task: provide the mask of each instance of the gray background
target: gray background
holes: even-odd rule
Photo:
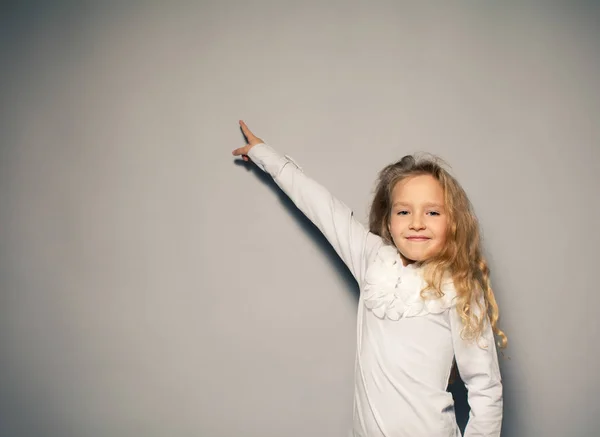
[[[0,26],[2,66],[0,74],[0,436],[344,436],[351,420],[357,289],[326,243],[270,182],[251,168],[235,163],[229,151],[244,144],[236,122],[242,117],[257,134],[291,157],[366,220],[377,170],[407,153],[426,150],[445,157],[466,189],[480,218],[502,320],[510,345],[501,363],[505,384],[504,436],[592,436],[599,430],[598,311],[600,144],[600,9],[595,2],[532,3],[479,1],[443,4],[357,1],[250,2],[230,0],[166,6],[157,2],[77,6],[29,2],[4,7]]]

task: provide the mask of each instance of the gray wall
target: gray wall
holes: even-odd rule
[[[504,436],[591,436],[599,429],[598,310],[600,147],[600,13],[595,3],[468,2],[426,6],[397,2],[250,2],[232,0],[174,7],[156,3],[71,8],[30,3],[5,9],[1,22],[0,217],[0,436],[343,436],[351,419],[356,302],[356,286],[323,240],[262,174],[235,163],[229,151],[243,144],[236,120],[243,117],[257,134],[298,161],[305,170],[353,208],[358,218],[365,220],[377,170],[404,154],[425,149],[447,159],[469,194],[480,217],[505,330],[511,343],[501,363],[506,388]]]

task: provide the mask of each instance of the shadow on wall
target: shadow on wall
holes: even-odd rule
[[[316,244],[325,255],[331,266],[335,271],[343,280],[347,289],[358,302],[359,288],[357,283],[350,271],[318,228],[301,212],[284,192],[279,188],[270,175],[257,168],[253,163],[246,162],[242,160],[235,160],[234,163],[239,166],[243,166],[248,171],[252,171],[258,179],[276,193],[286,210],[299,225],[308,238]]]
[[[252,171],[258,179],[276,193],[287,211],[300,226],[304,233],[322,250],[330,264],[337,274],[343,279],[347,289],[352,295],[357,303],[360,291],[357,282],[347,267],[321,232],[295,205],[290,199],[277,185],[274,181],[271,176],[257,168],[254,164],[240,160],[235,160],[234,163],[239,166],[243,166],[248,171]],[[449,385],[448,390],[452,394],[455,404],[455,412],[458,424],[462,433],[464,431],[470,411],[467,400],[467,391],[458,373],[453,382]]]

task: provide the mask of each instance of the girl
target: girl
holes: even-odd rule
[[[489,270],[481,252],[477,222],[465,193],[457,181],[435,162],[407,156],[381,170],[371,210],[368,231],[354,218],[352,211],[320,185],[306,176],[290,157],[280,155],[258,138],[240,121],[248,145],[233,151],[233,155],[252,161],[271,176],[296,205],[322,232],[348,267],[360,286],[359,308],[357,322],[357,352],[355,366],[353,432],[354,437],[456,437],[461,435],[456,423],[452,396],[446,390],[454,359],[467,389],[471,411],[464,437],[500,436],[502,416],[502,387],[494,338],[496,333],[503,348],[507,337],[497,328],[498,308],[489,282]]]

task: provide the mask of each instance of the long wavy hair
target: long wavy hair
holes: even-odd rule
[[[397,183],[408,178],[420,175],[431,175],[439,182],[443,190],[448,223],[445,244],[440,253],[422,263],[427,288],[421,291],[423,298],[439,297],[443,296],[442,285],[445,276],[450,275],[457,293],[456,308],[463,323],[462,339],[478,341],[481,336],[488,316],[499,347],[504,348],[507,344],[507,337],[498,327],[499,309],[490,282],[490,270],[482,252],[479,225],[471,204],[464,190],[458,182],[444,167],[444,163],[440,158],[429,155],[425,156],[407,155],[397,162],[387,166],[380,172],[369,216],[370,231],[379,236],[388,244],[394,245],[389,229],[392,207],[392,192]]]

